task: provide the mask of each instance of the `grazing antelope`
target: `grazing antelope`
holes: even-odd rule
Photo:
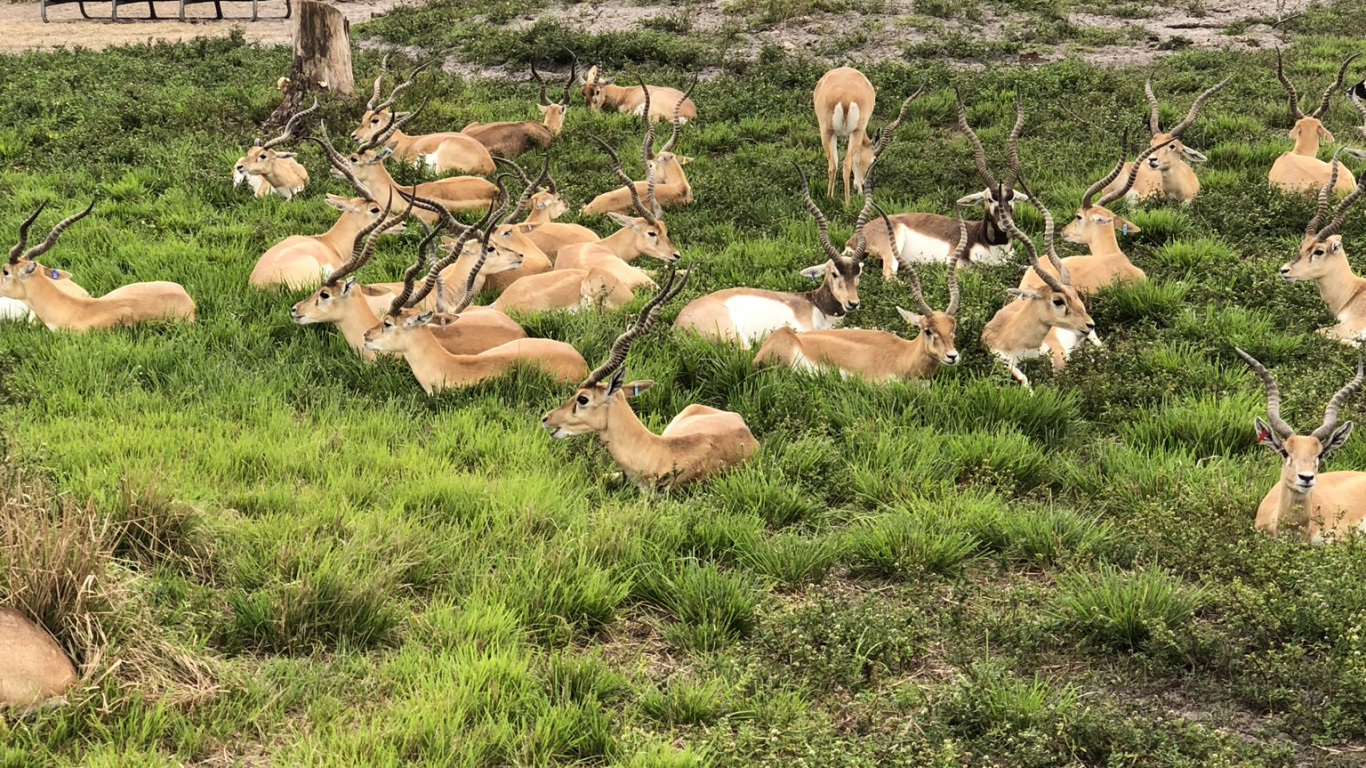
[[[867,251],[881,259],[883,279],[894,279],[901,260],[911,263],[945,263],[957,249],[960,230],[954,218],[932,213],[910,212],[891,216],[896,234],[890,238],[878,227],[867,236]],[[968,248],[964,263],[1001,264],[1013,255],[1008,234],[1001,225],[999,209],[1004,205],[1012,207],[1025,199],[1023,191],[1013,191],[1009,200],[1002,198],[1004,188],[995,180],[987,166],[985,151],[979,139],[967,121],[966,112],[961,96],[957,95],[957,123],[972,144],[975,166],[987,187],[981,192],[965,196],[957,201],[956,208],[981,202],[984,214],[981,220],[967,222]],[[893,256],[892,239],[896,240],[896,252],[900,252],[900,259]],[[851,236],[845,247],[852,248],[855,240]]]
[[[292,290],[317,284],[348,261],[342,256],[356,240],[357,234],[383,217],[384,209],[375,202],[364,198],[348,198],[327,194],[326,203],[341,213],[340,217],[328,231],[320,235],[288,237],[265,252],[254,267],[249,277],[249,285],[260,288],[285,286]],[[403,231],[403,224],[399,223],[383,231],[395,234]]]
[[[645,99],[644,86],[619,86],[602,77],[598,67],[593,65],[582,80],[581,91],[586,105],[593,111],[599,111],[606,107],[640,116],[645,114]],[[671,114],[665,105],[674,103],[684,96],[683,92],[669,87],[649,86],[659,100],[650,108],[649,117],[652,121],[663,121],[671,119]],[[697,118],[696,104],[688,97],[680,109],[681,119],[685,122]]]
[[[238,159],[234,167],[234,186],[246,181],[250,183],[257,198],[273,193],[277,194],[288,200],[305,189],[309,178],[306,168],[295,159],[296,153],[276,151],[272,148],[293,138],[299,119],[317,110],[319,106],[316,97],[312,106],[293,115],[288,121],[280,135],[263,143],[258,138],[246,155]]]
[[[583,380],[570,400],[543,415],[542,424],[554,440],[595,432],[619,467],[644,491],[656,486],[667,488],[702,479],[746,461],[759,449],[759,445],[741,415],[693,403],[679,413],[658,436],[642,424],[627,400],[654,385],[652,380],[625,382],[625,361],[632,343],[652,329],[661,305],[677,295],[687,281],[686,272],[675,288],[675,274],[671,273],[663,288],[648,302],[633,327],[616,338],[606,361]]]
[[[897,311],[908,324],[919,329],[919,336],[908,341],[885,331],[853,329],[816,330],[798,333],[788,326],[779,327],[769,335],[755,357],[755,364],[775,362],[812,370],[821,365],[835,366],[843,375],[857,374],[874,381],[885,381],[898,378],[913,380],[931,380],[940,365],[956,365],[960,358],[955,346],[956,314],[959,303],[959,288],[956,277],[956,266],[968,248],[967,225],[959,209],[957,218],[960,228],[959,245],[948,265],[946,278],[949,291],[949,303],[943,312],[936,312],[924,298],[920,282],[912,263],[906,265],[919,315],[897,306]],[[891,219],[879,209],[895,259],[899,257]]]
[[[447,132],[418,135],[407,135],[400,129],[418,115],[423,107],[411,112],[395,112],[393,108],[398,95],[416,82],[416,78],[430,63],[419,66],[406,81],[395,86],[386,101],[379,102],[381,84],[387,68],[387,55],[383,61],[360,125],[351,135],[362,151],[379,147],[387,148],[398,160],[423,166],[436,173],[454,170],[468,173],[489,174],[496,170],[489,151],[482,143],[463,133]]]
[[[1259,504],[1254,527],[1274,536],[1280,531],[1282,524],[1316,544],[1324,543],[1329,537],[1340,539],[1355,531],[1366,531],[1366,472],[1352,471],[1318,473],[1320,459],[1343,445],[1351,434],[1353,422],[1338,425],[1337,416],[1341,405],[1361,388],[1363,380],[1363,367],[1359,349],[1356,376],[1332,397],[1326,407],[1322,424],[1309,435],[1299,436],[1279,414],[1280,394],[1274,378],[1262,364],[1239,348],[1237,353],[1264,382],[1267,398],[1267,420],[1255,419],[1259,443],[1276,451],[1282,458],[1281,478]]]
[[[1179,138],[1194,121],[1204,102],[1228,83],[1231,78],[1227,78],[1205,91],[1196,98],[1185,118],[1168,132],[1161,131],[1159,103],[1154,93],[1151,74],[1145,84],[1145,93],[1150,106],[1149,125],[1151,140],[1150,149],[1158,148],[1145,154],[1146,164],[1142,165],[1127,193],[1130,201],[1158,197],[1189,203],[1201,189],[1199,180],[1189,163],[1205,163],[1208,157],[1182,143]],[[1126,163],[1121,173],[1128,171],[1130,164]],[[1133,162],[1141,163],[1141,159]]]
[[[543,122],[528,121],[486,123],[473,122],[464,127],[461,132],[482,144],[492,155],[508,157],[516,156],[535,149],[547,147],[561,133],[572,86],[575,79],[577,60],[572,65],[561,99],[557,102],[551,102],[546,96],[546,84],[537,71],[533,62],[531,68],[532,75],[539,85],[539,102],[538,109],[543,115]]]
[[[1331,165],[1329,178],[1319,190],[1317,213],[1309,222],[1294,259],[1280,267],[1281,278],[1288,282],[1305,280],[1315,282],[1325,303],[1338,321],[1337,325],[1320,329],[1320,334],[1352,344],[1366,334],[1366,280],[1354,274],[1338,232],[1351,205],[1366,192],[1366,175],[1339,204],[1330,222],[1318,230],[1319,225],[1328,209],[1330,192],[1336,185],[1339,164],[1336,152]],[[1355,150],[1338,149],[1358,156]]]
[[[852,67],[839,67],[824,74],[815,86],[813,100],[823,149],[827,159],[827,197],[834,197],[836,170],[839,165],[838,139],[845,138],[847,150],[842,169],[845,205],[849,204],[851,196],[851,175],[854,188],[862,189],[863,173],[871,161],[871,145],[866,130],[876,104],[876,93],[874,87],[864,74]]]
[[[1292,150],[1281,155],[1274,163],[1268,175],[1271,184],[1286,191],[1311,195],[1327,181],[1330,171],[1329,164],[1317,158],[1320,141],[1334,142],[1334,138],[1321,122],[1329,107],[1333,91],[1342,85],[1347,67],[1356,58],[1355,54],[1347,58],[1340,67],[1336,80],[1324,92],[1318,108],[1306,116],[1299,106],[1300,98],[1294,86],[1284,74],[1281,52],[1277,49],[1277,76],[1288,93],[1290,110],[1296,121],[1288,136],[1296,143]],[[1335,192],[1340,193],[1350,191],[1356,182],[1348,171],[1340,174]]]
[[[135,283],[123,286],[101,297],[77,296],[59,287],[53,271],[41,265],[35,260],[53,247],[64,230],[93,211],[93,201],[86,209],[59,222],[42,243],[26,250],[28,228],[47,204],[41,204],[21,226],[18,243],[10,249],[8,261],[0,269],[0,297],[22,300],[49,329],[77,332],[120,325],[132,325],[145,321],[179,319],[194,322],[195,304],[182,286],[171,282]]]
[[[692,190],[682,169],[692,158],[675,154],[672,150],[678,140],[682,121],[679,111],[685,99],[681,99],[676,103],[672,116],[672,135],[657,153],[653,149],[653,122],[645,121],[646,128],[641,153],[643,166],[647,171],[647,180],[628,183],[634,190],[634,196],[624,188],[603,193],[582,208],[583,214],[628,213],[633,209],[633,198],[645,194],[652,178],[655,186],[649,191],[653,209],[685,205],[692,203]],[[693,90],[698,81],[695,77],[684,97]],[[650,101],[649,88],[645,88],[647,109]]]

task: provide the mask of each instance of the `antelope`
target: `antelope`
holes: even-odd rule
[[[1318,333],[1347,343],[1354,343],[1366,333],[1366,280],[1354,274],[1338,231],[1350,206],[1366,192],[1366,175],[1339,204],[1330,222],[1319,230],[1319,225],[1328,209],[1330,192],[1336,185],[1339,165],[1336,152],[1331,165],[1329,178],[1320,189],[1316,214],[1309,222],[1294,259],[1280,267],[1280,276],[1287,282],[1306,280],[1315,282],[1326,305],[1338,321],[1337,325],[1320,329]],[[1366,158],[1366,153],[1358,155],[1356,151],[1339,149],[1338,153],[1345,152]]]
[[[586,105],[593,111],[599,111],[606,107],[640,116],[645,114],[645,97],[644,86],[619,86],[602,77],[598,67],[593,65],[582,80],[581,91]],[[651,121],[668,121],[672,117],[663,105],[677,101],[685,95],[676,89],[659,86],[649,86],[660,99],[648,113]],[[696,104],[688,97],[680,109],[681,119],[685,122],[697,118]]]
[[[31,322],[37,317],[23,300],[0,297],[0,320],[26,320]],[[69,272],[57,269],[46,269],[45,273],[55,287],[64,292],[79,298],[89,298],[88,291],[73,281]],[[20,224],[19,235],[21,244],[26,242],[28,232],[38,215],[48,204],[45,200],[34,213]],[[11,260],[17,258],[22,249],[22,245],[15,245],[8,253]]]
[[[584,379],[570,399],[544,415],[541,424],[555,440],[594,432],[603,441],[614,461],[643,491],[655,487],[667,488],[702,479],[747,461],[760,447],[741,415],[693,403],[678,414],[658,436],[642,424],[627,400],[654,385],[648,380],[625,382],[625,363],[631,344],[652,329],[662,304],[675,297],[687,282],[687,274],[674,287],[675,275],[671,272],[665,286],[648,302],[634,325],[615,340],[606,361]]]
[[[1299,106],[1300,99],[1294,85],[1285,77],[1281,53],[1277,48],[1277,76],[1287,92],[1291,114],[1296,121],[1288,136],[1296,143],[1292,150],[1281,155],[1274,163],[1268,175],[1269,183],[1285,191],[1311,194],[1325,183],[1330,173],[1329,164],[1317,158],[1320,140],[1333,142],[1334,138],[1321,122],[1329,107],[1332,93],[1341,86],[1348,66],[1356,58],[1355,54],[1347,58],[1340,67],[1336,80],[1324,92],[1318,108],[1306,116]],[[1356,184],[1350,172],[1342,173],[1333,192],[1340,193],[1350,191]]]
[[[519,155],[537,148],[545,148],[561,134],[572,86],[575,78],[577,61],[572,65],[561,99],[557,102],[551,102],[546,95],[546,84],[537,71],[533,62],[531,68],[532,75],[539,85],[539,102],[538,109],[543,115],[543,122],[528,121],[485,123],[473,122],[465,126],[461,132],[482,144],[490,154],[508,157]]]
[[[280,135],[263,143],[261,139],[257,139],[246,155],[238,159],[234,167],[234,186],[246,181],[250,183],[257,198],[276,193],[288,201],[305,188],[309,178],[306,168],[295,159],[296,153],[276,151],[272,148],[293,138],[299,119],[317,110],[319,106],[315,96],[313,104],[307,109],[296,113],[289,119]]]
[[[779,327],[767,337],[755,358],[755,364],[775,362],[812,370],[821,365],[834,365],[843,375],[857,374],[873,381],[886,381],[898,378],[913,380],[930,380],[941,364],[952,366],[959,362],[959,354],[955,346],[956,314],[959,303],[959,288],[956,277],[956,266],[967,250],[967,225],[959,209],[957,218],[960,228],[959,244],[947,268],[948,306],[943,312],[936,312],[924,298],[914,266],[908,263],[907,269],[919,314],[897,307],[898,314],[911,326],[919,329],[919,336],[908,341],[885,331],[853,329],[815,330],[798,333],[788,326]],[[895,259],[899,257],[891,219],[879,209]]]
[[[900,261],[915,263],[945,263],[958,246],[959,227],[952,217],[929,213],[912,212],[892,215],[896,235],[890,237],[877,228],[867,237],[867,250],[881,259],[883,279],[894,280]],[[1013,191],[1008,201],[1002,197],[1004,189],[994,178],[987,167],[985,151],[979,139],[967,121],[966,112],[961,96],[957,95],[957,123],[972,144],[975,166],[987,187],[981,192],[965,196],[957,201],[955,208],[982,203],[984,215],[981,220],[967,222],[968,249],[964,255],[965,263],[1002,264],[1012,255],[1010,237],[1001,225],[1000,208],[1005,205],[1012,207],[1026,198],[1023,192]],[[894,239],[901,257],[896,259],[890,241]],[[853,247],[855,238],[851,237],[845,248]]]
[[[1196,98],[1185,118],[1168,132],[1161,131],[1159,103],[1154,93],[1151,73],[1145,84],[1145,94],[1150,105],[1149,126],[1151,137],[1150,152],[1146,153],[1146,165],[1141,167],[1127,194],[1130,201],[1158,197],[1190,203],[1200,190],[1200,181],[1189,164],[1207,162],[1207,156],[1185,145],[1178,139],[1194,121],[1204,102],[1228,83],[1231,78],[1227,78],[1205,91]],[[1126,163],[1121,173],[1128,171],[1130,164]]]
[[[603,309],[614,311],[630,302],[634,292],[610,272],[597,266],[587,269],[559,269],[520,278],[505,289],[491,306],[501,312],[542,312],[558,310],[575,310],[589,307],[600,303]]]
[[[1234,350],[1263,381],[1267,398],[1267,420],[1255,419],[1258,443],[1269,447],[1282,457],[1281,478],[1258,505],[1254,527],[1275,537],[1283,524],[1316,545],[1346,537],[1353,531],[1366,531],[1366,472],[1350,471],[1318,473],[1319,460],[1343,445],[1351,434],[1353,422],[1338,425],[1337,416],[1341,405],[1361,388],[1363,380],[1363,367],[1359,348],[1356,376],[1333,396],[1327,404],[1322,424],[1307,436],[1298,435],[1279,414],[1280,394],[1274,378],[1261,363],[1239,348]]]
[[[93,201],[86,209],[59,222],[42,243],[26,250],[28,228],[46,206],[44,201],[21,226],[18,243],[10,249],[8,261],[0,269],[0,297],[22,300],[49,329],[79,332],[120,325],[134,325],[144,321],[180,319],[193,323],[195,314],[194,302],[181,285],[170,282],[135,283],[123,286],[101,297],[77,296],[59,287],[51,271],[35,260],[54,246],[63,231],[72,224],[88,215],[94,209]]]
[[[836,170],[839,165],[838,138],[846,139],[847,151],[842,168],[845,206],[849,204],[851,196],[851,174],[854,187],[862,189],[863,171],[871,161],[871,145],[866,130],[876,104],[875,88],[863,73],[850,67],[839,67],[824,74],[815,86],[813,100],[823,149],[827,159],[827,197],[834,197]]]
[[[643,166],[647,171],[648,180],[628,183],[635,193],[630,196],[625,188],[603,193],[582,208],[583,214],[624,213],[632,210],[634,197],[639,197],[653,181],[655,187],[649,192],[655,208],[680,206],[692,203],[692,190],[682,169],[692,158],[675,154],[672,150],[678,140],[682,122],[680,110],[685,100],[698,82],[695,77],[693,83],[675,105],[671,120],[673,129],[671,136],[657,154],[653,148],[653,122],[645,121],[646,129],[641,152]],[[647,110],[650,102],[649,90],[643,83]]]
[[[1363,80],[1348,90],[1349,98],[1363,118],[1363,125],[1358,128],[1359,133],[1366,139],[1366,80]]]
[[[380,72],[374,82],[372,95],[367,104],[360,126],[350,135],[362,150],[383,147],[391,151],[397,159],[425,167],[437,173],[453,170],[478,174],[490,174],[496,169],[488,148],[472,137],[462,133],[448,132],[418,135],[407,135],[400,129],[418,115],[423,107],[411,112],[394,112],[393,107],[399,94],[414,84],[419,73],[430,64],[419,65],[408,80],[395,86],[387,100],[380,102],[381,84],[387,68],[387,55],[382,62]]]
[[[383,217],[384,210],[376,203],[365,198],[349,198],[327,194],[326,204],[339,211],[341,215],[328,231],[320,235],[288,237],[265,252],[254,267],[249,277],[249,285],[260,288],[274,287],[283,285],[293,290],[317,284],[347,261],[343,256],[360,232]],[[392,234],[402,232],[404,227],[399,223],[385,231]]]

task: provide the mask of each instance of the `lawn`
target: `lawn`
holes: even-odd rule
[[[289,50],[248,46],[240,39],[0,56],[0,229],[8,238],[39,200],[53,199],[41,227],[99,197],[95,210],[44,257],[97,295],[134,280],[177,280],[198,302],[199,322],[70,335],[13,323],[0,326],[5,502],[0,518],[0,599],[42,619],[89,677],[63,707],[0,720],[0,765],[9,766],[981,766],[1357,766],[1366,737],[1366,553],[1358,540],[1321,548],[1255,533],[1252,514],[1279,471],[1252,428],[1266,401],[1232,347],[1256,354],[1280,379],[1290,423],[1311,430],[1356,363],[1352,351],[1313,332],[1333,322],[1313,286],[1279,281],[1313,206],[1270,190],[1265,179],[1291,124],[1270,51],[1177,51],[1155,73],[1167,125],[1208,85],[1233,75],[1182,139],[1209,156],[1196,202],[1124,209],[1144,231],[1121,242],[1150,283],[1105,291],[1088,303],[1106,346],[1081,349],[1062,373],[1031,363],[1034,396],[1014,385],[977,339],[1020,276],[1020,263],[963,273],[956,368],[941,369],[930,388],[754,368],[752,353],[673,334],[666,327],[686,300],[732,285],[805,290],[800,269],[823,261],[792,163],[819,177],[823,161],[809,99],[828,61],[767,46],[754,59],[727,55],[724,39],[654,30],[587,35],[547,22],[513,34],[502,17],[473,19],[471,7],[517,15],[519,3],[449,3],[400,11],[352,30],[355,37],[457,49],[463,61],[521,70],[535,52],[563,43],[583,60],[680,88],[700,68],[699,118],[679,139],[697,202],[666,217],[694,277],[628,359],[628,378],[656,380],[635,409],[656,432],[690,402],[742,413],[763,448],[747,467],[674,492],[648,494],[609,479],[615,467],[594,438],[550,441],[538,418],[573,392],[533,372],[427,397],[402,361],[363,362],[331,328],[295,326],[287,311],[302,295],[247,288],[256,257],[288,234],[323,232],[335,218],[322,196],[347,193],[312,143],[296,147],[314,180],[298,200],[256,199],[231,185],[231,167],[275,105]],[[876,197],[886,209],[950,212],[954,199],[982,188],[953,115],[956,85],[996,167],[1002,167],[1017,84],[1028,110],[1021,152],[1030,186],[1062,222],[1118,155],[1120,133],[1145,124],[1144,70],[1096,68],[1075,58],[1039,67],[958,68],[918,50],[864,69],[879,89],[879,125],[893,104],[928,83],[878,167]],[[550,166],[573,209],[616,183],[593,135],[613,143],[638,176],[639,120],[584,110],[576,96]],[[417,131],[536,116],[531,82],[438,75],[404,98],[431,97]],[[573,343],[594,366],[646,297],[615,313],[534,317],[527,332]],[[1360,40],[1306,33],[1285,48],[1292,78],[1313,100]],[[869,263],[850,325],[907,332],[894,307],[913,300]],[[414,255],[420,230],[385,238],[363,281],[394,280]],[[361,106],[327,100],[321,112],[335,138],[354,127]],[[1354,138],[1360,115],[1339,97],[1325,120],[1341,141]],[[1323,469],[1366,469],[1366,439],[1356,436]],[[817,194],[842,243],[858,211]],[[921,271],[931,304],[947,302],[942,268]],[[1350,254],[1366,240],[1359,209],[1342,230]],[[1312,32],[1345,18],[1322,8],[1295,23]],[[378,51],[356,53],[361,86],[379,69]],[[1016,218],[1037,236],[1042,219],[1023,209]],[[569,54],[555,48],[543,67],[565,68]],[[1359,396],[1341,418],[1362,418]]]

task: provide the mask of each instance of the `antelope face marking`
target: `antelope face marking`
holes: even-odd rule
[[[568,106],[555,103],[548,105],[537,105],[538,110],[542,113],[545,127],[550,131],[552,135],[558,136],[562,130],[563,125]]]
[[[1102,232],[1117,232],[1121,234],[1135,234],[1142,231],[1138,226],[1100,206],[1092,206],[1088,208],[1079,208],[1071,221],[1066,224],[1060,232],[1067,242],[1091,246]]]
[[[390,112],[387,108],[378,112],[366,111],[362,118],[360,126],[350,134],[357,145],[362,145],[370,141],[388,125],[390,120]]]
[[[1061,291],[1057,291],[1045,284],[1035,290],[1008,289],[1012,296],[1034,302],[1032,308],[1038,320],[1052,327],[1088,334],[1095,330],[1095,325],[1078,293],[1070,286],[1064,285]]]
[[[1280,268],[1280,274],[1283,280],[1290,282],[1301,280],[1315,280],[1330,274],[1330,263],[1345,257],[1340,235],[1333,235],[1322,241],[1312,236],[1305,237],[1299,246],[1295,258]]]
[[[246,156],[240,160],[236,168],[238,172],[251,175],[264,176],[270,173],[273,169],[277,158],[288,158],[295,157],[294,153],[278,153],[274,150],[254,147],[248,151]]]
[[[38,272],[39,266],[35,261],[20,261],[14,264],[4,263],[0,268],[0,297],[22,300],[27,300],[27,281]]]
[[[841,258],[842,259],[827,262],[825,266],[825,280],[832,295],[845,313],[851,312],[859,308],[860,302],[858,295],[858,288],[862,267],[861,263],[851,259]]]
[[[1184,145],[1180,140],[1171,140],[1170,134],[1160,133],[1152,136],[1152,145],[1158,145],[1168,141],[1172,142],[1151,153],[1146,160],[1148,168],[1157,171],[1165,171],[1179,164],[1194,162],[1206,162],[1207,158],[1201,153]]]
[[[1306,436],[1294,435],[1282,438],[1260,418],[1256,420],[1260,443],[1269,447],[1282,457],[1281,479],[1292,492],[1303,494],[1311,492],[1316,485],[1318,469],[1320,458],[1341,446],[1351,434],[1352,422],[1339,425],[1325,444],[1312,435]]]
[[[670,240],[667,226],[662,218],[657,218],[655,223],[651,224],[643,218],[636,218],[609,211],[608,216],[622,228],[631,230],[634,234],[634,245],[639,253],[668,262],[676,262],[682,257]]]
[[[401,354],[409,347],[413,330],[429,322],[435,313],[429,311],[418,313],[406,312],[398,317],[387,313],[378,325],[368,330],[364,335],[364,348],[374,351],[392,352]]]
[[[940,312],[935,312],[929,315],[919,315],[897,307],[897,311],[907,323],[919,328],[931,357],[945,365],[953,366],[959,362],[960,357],[955,345],[956,320],[953,316]]]

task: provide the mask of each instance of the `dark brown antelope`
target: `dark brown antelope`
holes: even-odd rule
[[[539,83],[539,110],[543,115],[543,122],[529,121],[497,122],[488,124],[473,122],[465,126],[461,132],[480,142],[494,156],[513,157],[540,148],[545,148],[561,133],[577,65],[575,61],[566,80],[562,97],[558,102],[552,102],[547,98],[545,82],[537,71],[533,62],[531,68],[532,77]]]

